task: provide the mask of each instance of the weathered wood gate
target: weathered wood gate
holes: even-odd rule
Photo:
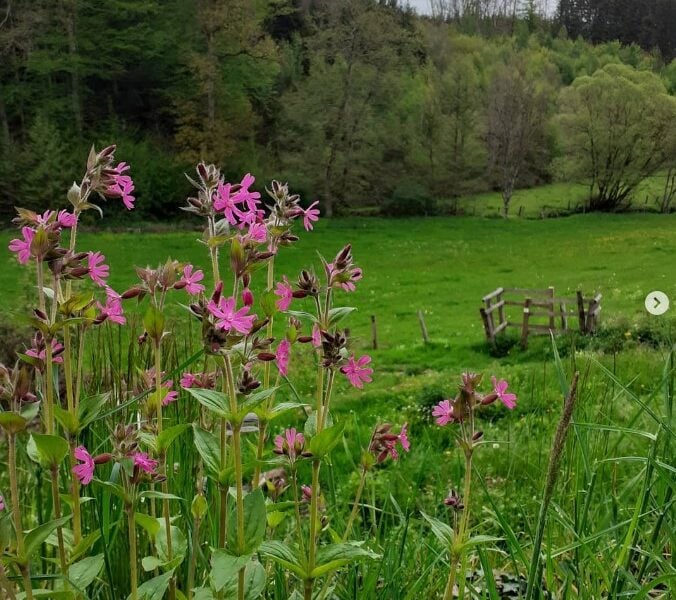
[[[504,288],[500,287],[482,298],[484,306],[479,308],[487,340],[491,345],[495,345],[497,335],[510,327],[519,329],[521,333],[521,344],[525,349],[530,335],[566,332],[571,329],[571,321],[577,320],[577,330],[583,334],[591,334],[597,329],[601,307],[601,293],[586,299],[581,291],[577,291],[576,297],[557,297],[553,287],[545,289]],[[510,311],[508,307],[519,307],[521,310],[518,318],[510,320],[508,315]]]

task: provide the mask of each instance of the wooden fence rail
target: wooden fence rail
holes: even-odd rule
[[[575,297],[556,296],[554,288],[541,289],[519,288],[504,288],[500,287],[482,298],[484,306],[479,308],[487,340],[494,346],[496,342],[496,336],[510,327],[519,329],[521,333],[521,344],[525,349],[530,335],[557,333],[569,331],[571,322],[577,320],[580,333],[589,335],[595,331],[598,325],[601,308],[601,293],[586,299],[581,291],[577,291]],[[516,320],[509,320],[507,307],[519,307],[523,310]]]

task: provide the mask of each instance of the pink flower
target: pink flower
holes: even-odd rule
[[[105,305],[103,305],[97,301],[97,305],[100,311],[103,320],[108,319],[112,322],[123,326],[126,322],[126,318],[124,316],[122,305],[119,295],[110,288],[106,286],[106,292],[107,296]]]
[[[450,400],[444,400],[434,407],[432,412],[432,416],[437,417],[436,422],[438,425],[443,426],[452,421],[454,417],[453,414],[453,407],[451,404]]]
[[[51,343],[52,359],[52,363],[62,363],[63,361],[61,354],[64,350],[64,346],[56,341],[56,339],[52,339]],[[46,348],[42,346],[39,350],[36,346],[27,350],[25,355],[38,359],[44,364],[46,359]]]
[[[0,494],[0,511],[4,511],[6,507],[5,508],[4,496]]]
[[[252,223],[249,227],[248,234],[249,238],[254,241],[258,243],[265,243],[267,239],[267,229],[264,223]]]
[[[276,303],[277,310],[283,311],[287,310],[289,307],[293,298],[293,290],[285,275],[283,281],[278,283],[274,292],[279,298]]]
[[[312,488],[309,486],[305,485],[301,485],[302,499],[303,502],[310,503],[312,498]]]
[[[109,266],[102,263],[105,261],[105,256],[99,252],[88,252],[88,266],[90,278],[101,287],[106,285],[105,279],[109,276]]]
[[[24,239],[14,239],[10,241],[9,248],[10,251],[17,253],[17,257],[20,264],[25,264],[30,260],[31,254],[31,244],[36,231],[29,227],[22,227],[21,232]]]
[[[72,228],[76,224],[78,219],[76,215],[68,212],[65,210],[59,210],[57,217],[57,222],[60,227],[65,228]]]
[[[155,470],[159,463],[158,461],[150,458],[147,453],[143,452],[136,452],[133,456],[134,465],[138,467],[143,471],[150,474],[154,474]]]
[[[279,371],[281,375],[286,377],[288,373],[288,367],[290,356],[290,349],[291,345],[289,341],[285,337],[280,343],[275,354],[275,361]]]
[[[95,461],[84,446],[79,446],[74,451],[74,457],[81,462],[72,468],[72,471],[78,479],[82,485],[87,485],[92,481],[95,468]]]
[[[371,368],[366,366],[371,362],[371,357],[367,355],[362,356],[356,361],[354,355],[348,359],[348,364],[340,369],[341,372],[346,375],[351,384],[355,387],[362,389],[363,387],[363,383],[369,383],[372,381],[371,376],[373,372]]]
[[[322,343],[321,336],[321,332],[319,327],[316,323],[313,325],[312,334],[312,342],[313,346],[317,347],[321,347]]]
[[[252,306],[254,302],[254,298],[253,294],[249,288],[247,287],[242,290],[242,301],[245,306]]]
[[[122,174],[129,170],[129,165],[121,161],[113,170],[111,176],[112,182],[107,188],[105,192],[108,196],[120,197],[128,210],[132,210],[134,207],[135,198],[132,194],[135,188],[131,177],[127,175]]]
[[[231,184],[227,183],[219,183],[216,191],[213,205],[215,210],[219,211],[223,211],[226,218],[231,225],[236,225],[238,221],[243,215],[237,206],[238,199],[236,195],[231,195]]]
[[[173,390],[169,390],[165,395],[162,400],[162,405],[166,407],[167,406],[178,399],[178,392]]]
[[[303,452],[305,441],[303,434],[297,432],[295,428],[285,429],[284,436],[280,435],[276,436],[275,441],[275,446],[274,453],[288,456],[290,460],[294,460]]]
[[[410,450],[410,442],[408,438],[407,423],[405,423],[402,428],[399,434],[399,441],[404,451],[409,452]]]
[[[199,283],[204,279],[204,275],[201,270],[193,271],[194,268],[190,263],[184,267],[183,276],[180,281],[181,283],[185,283],[185,290],[191,295],[198,295],[205,290],[205,286]]]
[[[243,178],[240,184],[240,188],[236,193],[237,202],[246,203],[249,211],[256,212],[258,201],[260,198],[260,193],[256,192],[252,192],[248,189],[255,182],[255,178],[248,172]]]
[[[225,298],[221,297],[218,303],[212,300],[208,303],[207,307],[210,313],[217,318],[216,327],[223,330],[232,331],[233,329],[242,334],[246,335],[251,331],[256,315],[248,315],[250,307],[246,306],[236,311],[236,301],[234,297]]]
[[[319,209],[313,208],[320,202],[316,201],[303,211],[303,221],[304,227],[306,231],[312,230],[313,228],[312,222],[318,221],[320,212]]]
[[[517,396],[512,393],[506,393],[508,386],[508,382],[503,379],[498,381],[494,375],[491,379],[494,391],[494,392],[500,400],[504,403],[507,408],[511,410],[515,408],[516,404]]]
[[[180,384],[182,388],[186,389],[190,388],[194,386],[198,380],[193,374],[189,373],[184,373],[180,380]]]

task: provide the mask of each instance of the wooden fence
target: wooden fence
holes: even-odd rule
[[[581,334],[591,334],[597,329],[601,307],[601,294],[597,294],[590,298],[585,298],[580,290],[575,297],[557,297],[553,286],[545,289],[499,288],[482,298],[484,306],[479,308],[487,339],[491,345],[495,345],[497,335],[511,327],[520,330],[522,347],[527,347],[529,335],[569,332],[574,324]],[[518,315],[514,315],[515,310],[508,307],[517,307],[521,309]],[[510,319],[510,314],[517,318]]]

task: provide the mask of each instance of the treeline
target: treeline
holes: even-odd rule
[[[182,175],[199,159],[218,163],[233,180],[250,171],[263,182],[273,178],[287,180],[308,202],[319,198],[324,213],[383,211],[392,214],[433,212],[436,200],[491,189],[501,189],[507,211],[513,189],[562,178],[590,183],[590,207],[615,209],[624,205],[640,180],[672,165],[676,82],[673,35],[664,34],[673,1],[614,2],[562,0],[555,15],[543,2],[445,1],[433,2],[434,16],[422,18],[393,0],[4,0],[0,4],[0,214],[9,215],[14,204],[39,208],[63,197],[91,144],[119,143],[118,157],[132,164],[139,201],[134,219],[164,219],[176,214],[189,188]],[[642,26],[631,33],[639,3],[642,7]],[[604,5],[627,9],[611,19]],[[611,126],[615,136],[602,134]]]

